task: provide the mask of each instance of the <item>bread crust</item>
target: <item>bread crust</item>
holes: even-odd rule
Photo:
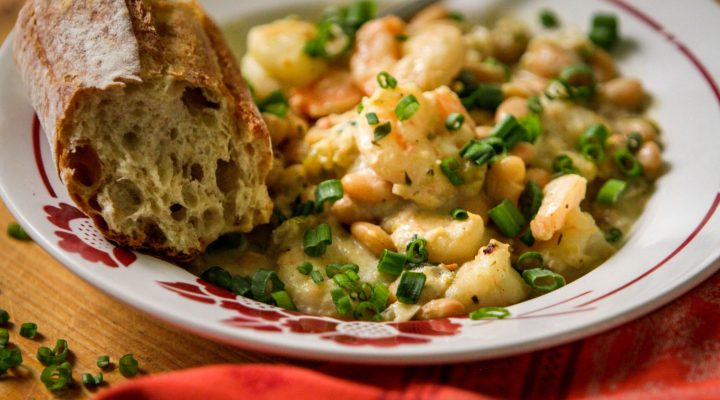
[[[187,261],[197,256],[202,249],[182,253],[169,246],[160,238],[150,234],[143,240],[135,239],[126,234],[110,230],[95,204],[81,193],[82,189],[74,177],[73,162],[94,163],[93,158],[71,153],[70,133],[79,100],[103,91],[135,85],[157,77],[168,76],[191,85],[221,93],[235,109],[238,139],[249,142],[258,158],[257,171],[263,184],[271,165],[272,152],[267,128],[243,80],[238,66],[218,28],[194,0],[56,0],[29,0],[19,14],[14,45],[15,62],[43,128],[53,149],[53,157],[60,176],[78,207],[93,220],[97,228],[109,239],[119,244],[175,261]],[[267,222],[273,204],[268,201],[260,207],[258,223]],[[161,15],[171,15],[172,21],[161,21]],[[202,243],[203,248],[210,243]]]

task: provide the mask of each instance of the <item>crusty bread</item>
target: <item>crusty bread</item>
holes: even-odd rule
[[[192,259],[222,233],[250,231],[257,224],[268,222],[272,207],[264,182],[271,163],[271,148],[267,129],[243,81],[238,67],[217,27],[193,0],[29,0],[20,13],[14,46],[16,64],[53,149],[53,154],[60,176],[78,207],[89,216],[104,235],[117,243],[167,258],[182,261]]]

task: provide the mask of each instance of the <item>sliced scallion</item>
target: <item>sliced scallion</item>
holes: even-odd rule
[[[381,88],[386,89],[393,89],[397,87],[397,80],[392,76],[388,72],[383,71],[378,74],[376,78],[378,83]]]
[[[390,293],[388,287],[380,282],[375,284],[372,288],[372,295],[370,299],[378,313],[386,308]]]
[[[329,278],[333,278],[336,274],[345,273],[351,271],[355,273],[359,273],[359,266],[355,264],[351,263],[342,264],[336,263],[331,263],[326,266],[326,274]]]
[[[303,242],[303,248],[306,255],[313,257],[318,257],[324,254],[327,246],[332,244],[332,229],[328,223],[322,223],[314,228],[307,230],[304,235]]]
[[[630,152],[627,148],[620,148],[615,151],[614,156],[615,163],[623,175],[630,177],[635,177],[640,176],[643,172],[642,166],[634,156]]]
[[[405,254],[398,253],[387,249],[384,249],[381,254],[380,259],[377,266],[378,271],[385,273],[390,275],[397,276],[401,274],[404,268],[407,258]]]
[[[553,171],[559,174],[565,175],[566,174],[578,174],[579,172],[577,168],[574,165],[572,158],[565,154],[562,154],[555,157],[553,161],[552,167]]]
[[[450,213],[451,216],[456,220],[458,220],[463,221],[468,219],[469,217],[467,210],[460,208],[454,208]]]
[[[377,142],[379,141],[389,134],[392,130],[392,125],[390,121],[386,121],[386,122],[376,126],[374,130],[374,137],[373,142]]]
[[[624,181],[616,179],[608,179],[601,188],[598,192],[596,199],[598,203],[610,205],[616,203],[622,193],[625,189],[628,184]]]
[[[7,234],[14,239],[21,240],[25,241],[32,240],[30,236],[26,232],[18,223],[13,222],[7,225]]]
[[[505,318],[511,314],[506,308],[500,307],[483,307],[473,311],[469,315],[470,320],[490,319],[501,319]]]
[[[3,325],[8,323],[10,318],[9,313],[4,309],[0,309],[0,325]]]
[[[541,134],[543,130],[539,116],[536,114],[528,114],[521,118],[519,121],[525,131],[525,135],[523,138],[523,140],[529,143],[534,143]]]
[[[200,277],[205,281],[218,286],[222,288],[229,289],[232,281],[232,275],[227,271],[221,267],[217,266],[212,266],[203,272]]]
[[[522,276],[526,283],[534,289],[540,292],[545,293],[555,290],[565,285],[565,281],[564,277],[548,269],[535,268],[522,271]]]
[[[36,323],[30,322],[26,322],[21,325],[20,330],[19,332],[20,336],[27,338],[32,339],[36,337],[38,328]]]
[[[479,166],[488,163],[492,158],[501,153],[504,152],[505,148],[501,139],[493,137],[490,137],[481,141],[479,140],[472,140],[465,144],[459,153],[462,158],[472,161]]]
[[[346,315],[350,313],[352,309],[352,303],[350,298],[342,288],[336,288],[331,291],[331,297],[338,313],[341,315]]]
[[[287,292],[284,290],[280,290],[272,293],[271,292],[271,296],[277,306],[290,311],[298,311],[294,303]]]
[[[72,369],[69,363],[67,361],[60,364],[54,364],[44,368],[41,374],[41,380],[47,389],[53,392],[56,392],[64,389],[72,383]]]
[[[540,98],[537,96],[532,96],[528,98],[527,103],[528,109],[533,112],[537,114],[539,114],[543,111],[543,107]]]
[[[597,45],[607,50],[613,47],[619,39],[618,26],[618,21],[616,16],[612,14],[598,13],[593,16],[591,24],[591,29],[588,36],[591,41]]]
[[[440,167],[443,174],[447,177],[451,184],[455,186],[459,186],[464,183],[464,179],[460,173],[460,164],[458,160],[453,157],[447,157],[441,161]]]
[[[407,244],[406,249],[406,258],[408,263],[415,264],[420,264],[428,261],[429,253],[427,249],[427,243],[426,239],[418,237],[416,234],[411,241]]]
[[[343,190],[341,181],[337,179],[332,179],[321,182],[316,188],[315,193],[315,206],[317,211],[322,211],[325,202],[335,202],[343,197]]]
[[[0,348],[4,349],[7,345],[9,341],[9,334],[8,330],[4,328],[0,328]]]
[[[559,21],[557,17],[554,12],[548,9],[544,9],[540,11],[539,18],[540,22],[544,28],[555,28],[559,26]]]
[[[284,285],[277,275],[275,271],[262,268],[259,268],[255,273],[252,279],[251,288],[252,297],[258,301],[267,303],[269,301],[271,293],[284,289]]]
[[[532,220],[541,206],[544,195],[542,189],[533,181],[528,181],[518,200],[518,206],[519,210],[525,218],[528,221]]]
[[[581,148],[585,145],[590,143],[599,145],[603,150],[606,145],[607,140],[609,133],[605,125],[598,123],[590,125],[584,130],[579,139],[579,145]]]
[[[425,273],[417,272],[405,271],[401,276],[396,292],[396,296],[399,302],[406,304],[416,304],[423,290],[426,279]]]
[[[323,277],[321,272],[317,270],[313,270],[312,272],[311,270],[310,276],[314,283],[318,284],[324,281],[324,277]]]
[[[529,251],[521,254],[518,258],[516,262],[516,268],[521,271],[536,268],[542,268],[544,264],[543,256],[539,252]]]
[[[455,112],[448,115],[445,121],[445,126],[448,131],[456,131],[460,129],[464,123],[465,119],[464,115],[460,113]]]
[[[503,120],[493,128],[490,135],[502,139],[506,149],[510,150],[518,143],[527,137],[527,131],[514,115],[506,115]]]
[[[488,211],[489,217],[505,236],[511,238],[517,236],[522,228],[527,222],[525,218],[513,203],[509,199],[504,199],[501,203]]]
[[[535,243],[535,239],[530,228],[527,228],[518,238],[521,242],[527,246],[531,246]]]
[[[139,372],[139,365],[138,361],[134,358],[133,354],[125,354],[120,358],[118,363],[120,372],[124,377],[129,378],[136,376]]]
[[[299,272],[304,275],[308,275],[312,272],[313,268],[313,265],[309,262],[303,262],[302,264],[297,267],[298,272]]]
[[[414,95],[409,95],[402,98],[398,103],[395,109],[395,114],[400,121],[404,121],[410,118],[417,112],[420,107],[420,104],[417,99]]]
[[[641,148],[643,141],[642,135],[638,132],[631,132],[628,136],[626,141],[628,150],[632,151],[630,152],[635,152]]]
[[[373,112],[371,112],[366,114],[366,119],[368,124],[371,125],[376,125],[380,122],[379,121],[377,114]]]
[[[96,364],[99,368],[103,369],[108,367],[110,364],[110,357],[107,355],[99,355],[97,359]]]
[[[613,244],[619,242],[623,235],[622,231],[619,229],[614,227],[610,227],[605,233],[605,238],[607,242]]]

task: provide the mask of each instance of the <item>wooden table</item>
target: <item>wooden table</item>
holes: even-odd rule
[[[125,353],[133,353],[144,373],[156,373],[207,364],[230,363],[285,362],[290,360],[247,351],[213,342],[190,334],[152,318],[102,293],[70,272],[33,242],[20,242],[5,235],[6,226],[15,220],[0,201],[0,308],[9,311],[13,324],[10,330],[11,341],[22,350],[24,364],[17,372],[0,379],[0,399],[46,399],[49,395],[39,377],[42,367],[36,358],[37,349],[43,345],[52,348],[57,338],[65,338],[74,356],[74,378],[79,379],[82,372],[95,372],[99,370],[95,364],[98,355],[107,354],[115,361]],[[4,39],[13,24],[22,0],[0,0],[0,39]],[[19,337],[19,324],[29,321],[37,322],[41,336],[32,340]],[[90,398],[94,393],[79,386],[67,397],[74,398]],[[125,380],[116,369],[103,375],[111,385]]]

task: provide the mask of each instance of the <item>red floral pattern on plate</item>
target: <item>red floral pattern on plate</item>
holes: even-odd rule
[[[324,317],[300,314],[242,297],[197,278],[196,283],[157,281],[162,287],[190,300],[206,304],[217,305],[228,310],[236,311],[237,315],[222,321],[226,325],[244,329],[272,332],[284,332],[300,334],[316,335],[325,340],[330,340],[343,345],[356,346],[394,347],[399,345],[428,343],[435,337],[456,335],[460,330],[461,325],[448,319],[425,321],[415,321],[399,323],[383,323],[356,321],[346,321]]]
[[[58,207],[48,205],[43,208],[47,215],[47,219],[55,226],[62,229],[54,232],[59,239],[58,246],[67,252],[80,254],[86,261],[103,264],[109,267],[117,268],[121,265],[127,267],[137,260],[137,256],[132,252],[115,246],[104,238],[93,225],[90,219],[78,209],[66,203],[60,203]]]

